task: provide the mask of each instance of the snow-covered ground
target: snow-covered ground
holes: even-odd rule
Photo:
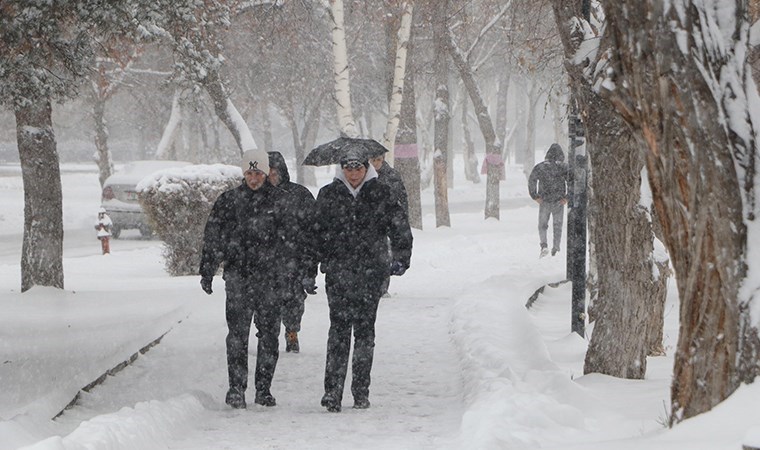
[[[20,295],[20,239],[23,221],[23,190],[17,167],[0,167],[0,355],[0,450],[29,446],[36,449],[170,449],[327,448],[421,449],[446,448],[487,449],[575,448],[580,449],[741,449],[742,444],[760,445],[760,385],[745,386],[711,412],[666,430],[673,348],[677,337],[677,308],[673,281],[666,310],[665,357],[649,358],[647,378],[638,382],[582,373],[583,358],[588,340],[570,332],[570,287],[547,288],[529,311],[524,304],[539,287],[565,278],[564,250],[558,256],[538,259],[537,207],[528,200],[525,176],[511,167],[501,188],[501,220],[483,220],[485,186],[458,181],[449,194],[452,227],[436,229],[431,189],[423,190],[424,230],[416,230],[411,270],[391,283],[391,297],[382,300],[377,323],[377,342],[371,389],[372,408],[331,414],[319,406],[329,317],[322,278],[318,295],[307,298],[299,355],[282,352],[272,388],[279,405],[271,409],[250,404],[247,410],[232,410],[223,403],[226,386],[224,299],[221,278],[215,278],[215,293],[209,297],[201,291],[197,277],[169,277],[163,270],[160,241],[140,239],[137,233],[112,242],[112,255],[102,256],[93,226],[101,197],[94,164],[63,167],[65,291],[37,287]],[[86,392],[80,390],[102,374],[138,353],[133,363]],[[320,182],[328,182],[331,169],[319,169]],[[77,394],[77,403],[52,420]],[[138,351],[162,337],[143,355]]]

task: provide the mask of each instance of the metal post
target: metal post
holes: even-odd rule
[[[569,134],[570,140],[568,176],[568,188],[569,192],[567,233],[568,237],[567,249],[567,277],[572,281],[571,325],[572,331],[584,337],[585,331],[586,264],[586,238],[587,230],[586,225],[587,207],[587,158],[585,152],[585,134],[582,122],[574,107],[569,116]]]

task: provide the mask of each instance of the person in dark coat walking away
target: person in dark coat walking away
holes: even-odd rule
[[[285,242],[287,263],[281,268],[282,288],[277,294],[282,298],[282,323],[285,328],[286,352],[298,353],[300,349],[298,337],[305,308],[305,300],[308,294],[316,294],[316,281],[317,264],[311,246],[312,241],[315,200],[308,188],[291,181],[284,157],[278,152],[269,152],[269,183],[286,192],[284,205],[291,222],[285,231],[286,237]]]
[[[283,230],[288,226],[282,203],[284,192],[268,183],[268,155],[262,151],[246,151],[241,167],[245,178],[241,186],[222,193],[214,204],[206,225],[200,266],[201,286],[206,293],[211,294],[213,277],[222,265],[226,289],[226,318],[228,329],[226,340],[229,387],[225,402],[233,408],[246,408],[245,394],[248,381],[248,344],[252,319],[256,328],[258,341],[255,374],[255,404],[274,407],[277,403],[270,390],[279,354],[279,338],[281,315],[280,297],[275,293],[279,288],[277,271],[286,262],[281,258],[285,251]]]
[[[552,257],[559,251],[560,247],[564,213],[564,206],[567,202],[567,194],[568,190],[567,183],[568,168],[564,161],[564,154],[560,145],[555,143],[550,146],[545,156],[545,160],[534,167],[530,173],[528,183],[529,193],[532,199],[539,203],[539,213],[538,228],[541,248],[540,257],[548,255],[547,232],[550,215],[553,221],[553,246],[551,251]]]
[[[402,179],[399,173],[385,161],[385,154],[371,158],[370,162],[377,172],[378,176],[378,181],[387,185],[390,189],[391,201],[396,202],[400,204],[408,220],[408,196]],[[382,288],[384,297],[389,296],[389,291],[390,275],[385,280]]]
[[[369,408],[369,389],[375,342],[375,324],[384,279],[389,275],[402,276],[409,267],[413,240],[409,224],[401,204],[391,201],[390,187],[377,181],[377,174],[362,151],[350,148],[340,162],[342,169],[333,182],[323,187],[318,193],[316,229],[321,271],[326,274],[326,287],[330,317],[324,385],[325,393],[320,403],[331,412],[340,412],[350,350],[352,330],[354,338],[351,391],[354,399],[353,408],[364,409]],[[387,251],[389,239],[391,252]]]

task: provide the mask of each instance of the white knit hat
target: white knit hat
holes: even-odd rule
[[[261,171],[268,175],[270,170],[269,165],[269,157],[267,153],[262,150],[256,149],[245,150],[240,165],[243,175],[247,171],[252,169]]]

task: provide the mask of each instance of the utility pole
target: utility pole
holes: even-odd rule
[[[572,283],[571,320],[571,330],[583,337],[585,333],[586,263],[586,242],[587,231],[586,227],[587,209],[587,158],[585,152],[585,132],[574,101],[572,102],[568,123],[569,138],[570,142],[568,156],[568,215],[567,238],[567,277]]]
[[[571,330],[585,338],[586,301],[586,252],[587,230],[587,161],[585,141],[585,130],[578,111],[577,99],[571,93],[570,110],[568,123],[569,139],[570,143],[568,154],[568,192],[567,264],[566,275],[572,284],[571,305]],[[581,0],[581,13],[586,22],[590,22],[590,0]]]

